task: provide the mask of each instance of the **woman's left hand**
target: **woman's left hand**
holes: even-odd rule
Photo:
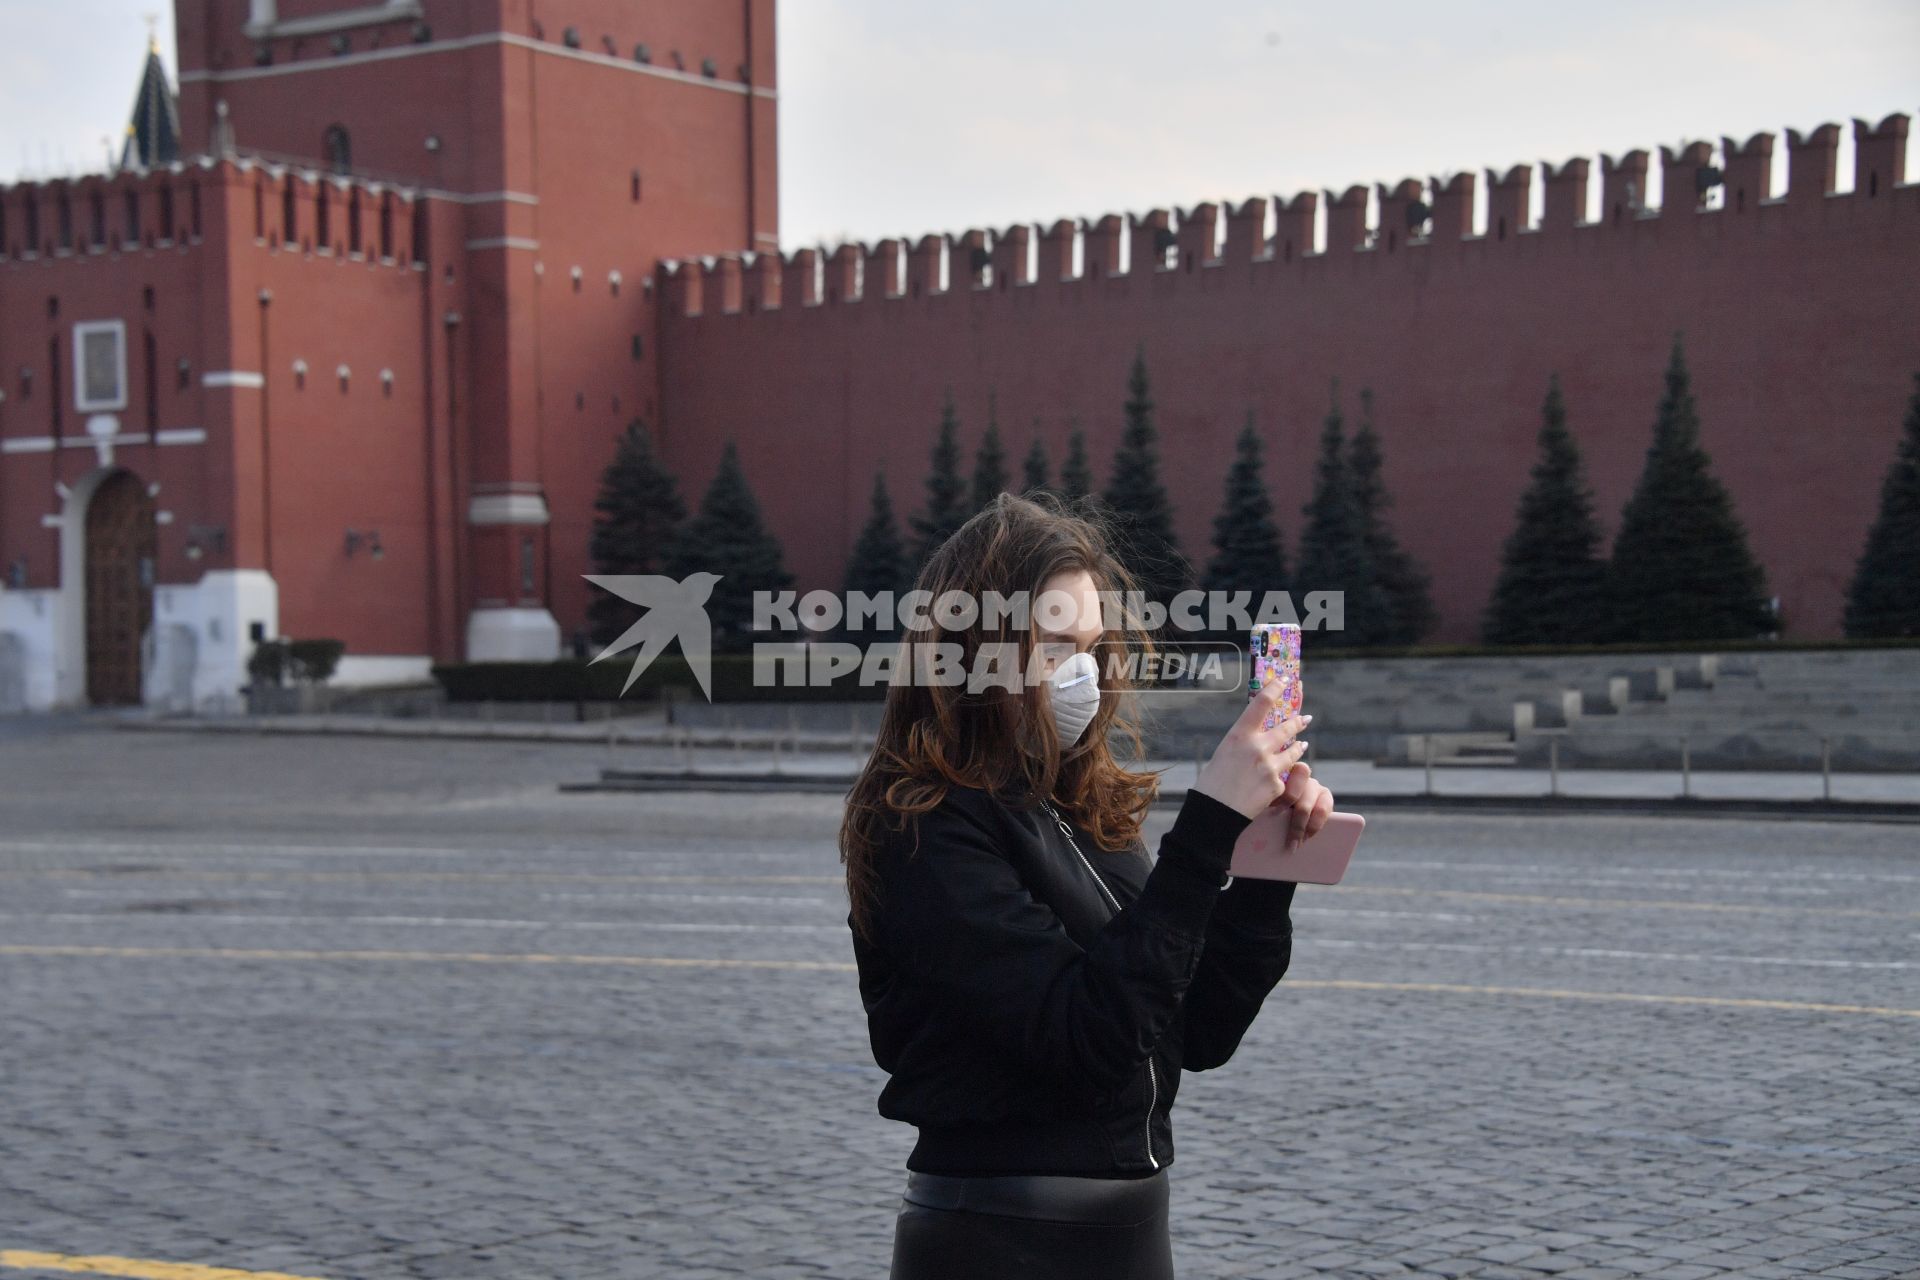
[[[1291,765],[1283,793],[1274,803],[1274,807],[1288,807],[1292,811],[1288,834],[1283,848],[1289,852],[1322,829],[1334,807],[1333,792],[1311,777],[1311,767],[1304,761]]]

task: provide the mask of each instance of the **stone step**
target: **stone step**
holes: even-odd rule
[[[1511,735],[1493,731],[1457,733],[1446,732],[1389,735],[1386,754],[1378,763],[1399,765],[1424,764],[1429,743],[1432,747],[1434,765],[1473,763],[1493,765],[1512,763],[1514,744]]]

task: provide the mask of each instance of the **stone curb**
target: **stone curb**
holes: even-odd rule
[[[1920,804],[1880,801],[1767,800],[1742,798],[1571,796],[1432,795],[1393,793],[1364,794],[1341,791],[1338,806],[1344,810],[1458,811],[1485,814],[1611,814],[1634,816],[1736,818],[1765,817],[1825,821],[1920,823]],[[848,776],[791,773],[651,770],[621,770],[618,777],[593,782],[560,784],[559,790],[570,793],[601,793],[677,791],[845,794],[853,779]],[[1176,807],[1184,801],[1186,788],[1166,788],[1156,800],[1157,807]]]

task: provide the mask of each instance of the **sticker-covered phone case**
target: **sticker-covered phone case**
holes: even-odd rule
[[[1256,695],[1272,680],[1280,680],[1284,687],[1279,710],[1269,714],[1262,726],[1271,730],[1277,721],[1289,718],[1297,714],[1302,704],[1301,671],[1301,627],[1297,624],[1274,623],[1254,625],[1251,633],[1250,652],[1252,662],[1249,690],[1250,697]]]

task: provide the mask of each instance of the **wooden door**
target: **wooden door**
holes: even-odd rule
[[[152,620],[153,583],[157,540],[153,506],[144,484],[132,473],[121,469],[102,482],[89,504],[86,520],[86,587],[87,694],[90,705],[135,705],[142,701],[141,641]]]

